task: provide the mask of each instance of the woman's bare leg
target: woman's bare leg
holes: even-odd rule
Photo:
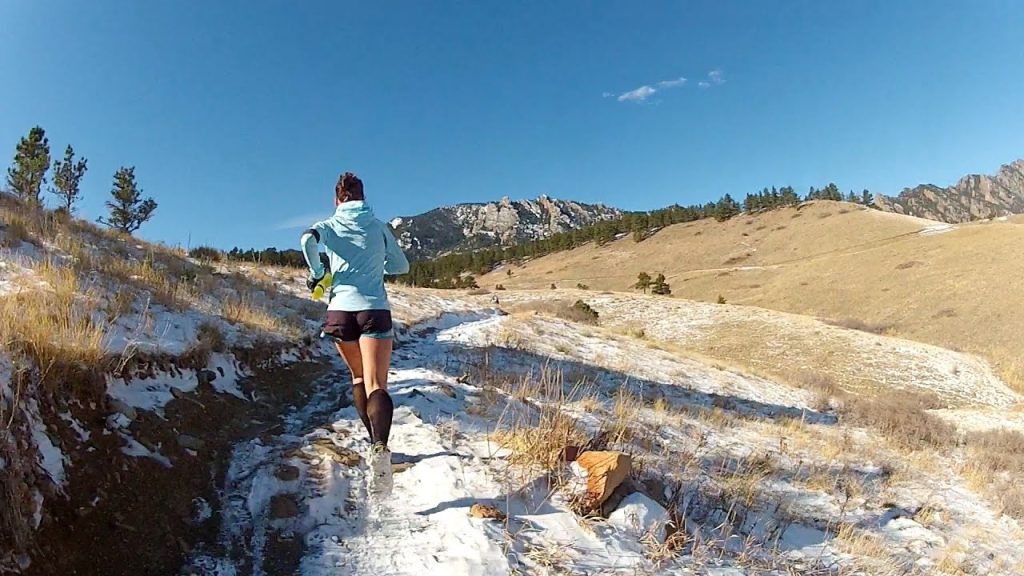
[[[393,343],[391,338],[383,339],[364,337],[358,341],[358,347],[361,352],[361,367],[366,388],[368,394],[372,394],[376,389],[387,390],[387,382]]]
[[[352,375],[353,391],[353,400],[360,418],[366,428],[368,434],[372,437],[371,423],[367,411],[367,392],[364,381],[362,358],[359,341],[347,342],[336,341],[335,345],[340,355],[348,367]]]
[[[362,337],[359,342],[364,381],[367,393],[367,413],[371,426],[371,436],[374,443],[380,443],[387,447],[393,413],[393,402],[387,390],[387,380],[393,343],[391,338],[382,339],[367,337]]]

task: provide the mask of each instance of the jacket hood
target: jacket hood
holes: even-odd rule
[[[367,224],[375,218],[371,207],[363,201],[350,201],[340,204],[336,209],[334,217],[343,222],[359,225]]]

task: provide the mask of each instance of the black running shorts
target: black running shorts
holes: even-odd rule
[[[387,339],[393,337],[391,314],[389,310],[370,310],[355,312],[328,310],[326,321],[323,327],[323,333],[343,342],[351,342],[358,341],[360,337],[380,339]]]

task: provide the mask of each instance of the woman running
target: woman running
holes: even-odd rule
[[[334,339],[336,347],[352,374],[354,404],[370,436],[370,447],[366,457],[369,469],[368,490],[374,494],[389,495],[392,487],[391,455],[388,444],[394,404],[386,388],[393,341],[392,321],[384,280],[385,275],[405,274],[410,266],[387,225],[378,220],[364,200],[363,183],[352,173],[346,172],[338,179],[335,198],[336,213],[331,217],[314,225],[301,236],[302,250],[310,270],[307,286],[312,292],[328,271],[334,276],[327,293],[329,303],[323,331]],[[324,246],[329,270],[325,269],[319,253],[320,244]]]

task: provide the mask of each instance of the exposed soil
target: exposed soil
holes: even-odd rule
[[[133,575],[178,573],[189,551],[198,543],[215,541],[220,527],[217,490],[221,486],[233,445],[258,436],[280,432],[282,417],[295,407],[304,405],[332,367],[325,359],[260,371],[241,385],[248,396],[255,392],[256,401],[245,401],[230,395],[217,393],[208,384],[166,405],[164,418],[143,410],[129,428],[134,439],[170,460],[171,468],[152,458],[126,456],[121,449],[126,444],[119,434],[104,429],[106,414],[94,407],[72,407],[71,412],[92,433],[87,452],[75,437],[60,438],[65,453],[71,457],[71,476],[66,500],[56,496],[47,498],[47,513],[36,539],[37,545],[28,575]],[[296,544],[281,540],[282,552]],[[212,513],[200,514],[205,502]],[[47,420],[57,416],[47,413]]]

